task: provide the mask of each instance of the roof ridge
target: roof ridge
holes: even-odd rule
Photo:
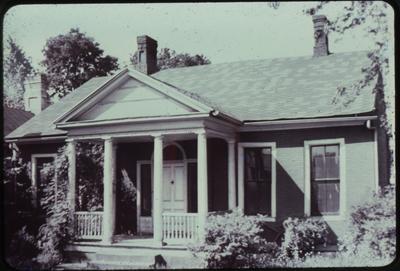
[[[323,59],[328,57],[344,55],[348,54],[361,53],[365,52],[366,53],[372,51],[370,50],[355,50],[353,51],[340,52],[334,53],[330,53],[330,54],[326,56],[314,57],[311,55],[289,56],[276,57],[266,58],[258,58],[241,60],[229,61],[217,63],[213,63],[201,65],[189,66],[181,67],[177,67],[160,70],[153,74],[158,74],[168,70],[168,71],[173,70],[199,69],[202,68],[209,66],[213,66],[214,67],[220,65],[226,65],[240,63],[249,62],[264,61],[268,61],[288,59]]]

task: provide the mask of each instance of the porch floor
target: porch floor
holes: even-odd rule
[[[170,244],[162,243],[164,244],[156,243],[153,239],[153,235],[115,235],[113,244],[105,244],[98,240],[87,240],[75,241],[71,244],[75,246],[96,247],[101,247],[105,248],[109,247],[130,248],[143,248],[164,249],[183,250],[187,250],[187,246],[183,245],[175,244]]]

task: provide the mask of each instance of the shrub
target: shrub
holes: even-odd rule
[[[317,246],[326,244],[328,232],[326,223],[318,218],[289,218],[283,222],[284,229],[285,229],[283,242],[282,243],[282,252],[285,258],[296,260],[302,258],[315,252]]]
[[[38,239],[40,252],[36,259],[41,266],[41,268],[48,269],[63,261],[63,249],[67,242],[73,238],[72,212],[68,198],[68,193],[70,193],[68,183],[68,162],[64,147],[59,149],[59,150],[53,166],[48,164],[44,166],[42,172],[46,185],[44,189],[44,197],[41,199],[41,203],[46,214],[46,223],[39,227]]]
[[[13,237],[10,245],[7,250],[7,254],[6,258],[8,263],[14,268],[21,270],[22,269],[31,269],[35,267],[35,261],[34,259],[38,252],[38,249],[36,245],[36,239],[34,235],[28,232],[27,227],[25,226],[15,233]]]
[[[209,215],[206,227],[206,236],[205,243],[195,247],[190,247],[193,252],[199,252],[203,254],[205,264],[207,268],[245,268],[258,267],[268,262],[272,264],[273,259],[277,257],[279,253],[279,249],[276,243],[268,242],[259,235],[262,231],[260,224],[263,220],[263,216],[252,217],[244,216],[240,210],[236,209],[229,213],[221,215]]]
[[[395,190],[394,186],[387,186],[380,190],[371,197],[364,203],[354,207],[347,224],[346,234],[343,237],[339,238],[340,250],[348,255],[356,255],[360,258],[371,259],[380,259],[384,258],[388,261],[395,258],[396,250],[396,217],[395,194]]]

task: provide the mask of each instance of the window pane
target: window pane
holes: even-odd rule
[[[339,196],[340,192],[339,187],[339,182],[337,181],[333,181],[335,182],[326,183],[326,191],[327,207],[326,211],[332,214],[333,213],[338,213],[339,211]]]
[[[339,213],[340,201],[340,179],[339,174],[340,170],[339,165],[339,145],[329,145],[325,146],[315,146],[311,147],[311,170],[312,174],[311,179],[311,215],[335,214]]]
[[[271,214],[271,186],[272,174],[271,170],[272,166],[271,148],[247,148],[244,150],[245,160],[245,213],[249,215],[262,214]]]
[[[245,199],[245,213],[249,215],[253,215],[257,214],[258,210],[258,205],[259,198],[258,200],[259,195],[258,191],[259,191],[258,183],[256,182],[247,182],[245,188],[246,192]]]
[[[311,190],[312,198],[312,215],[320,215],[326,212],[327,209],[326,204],[326,188],[325,183],[320,181],[321,182],[313,182],[312,185],[312,192]]]
[[[250,149],[246,149],[245,152],[245,168],[246,176],[245,174],[246,179],[250,181],[252,180],[256,180],[256,155],[254,150]]]
[[[331,146],[326,146],[325,160],[326,166],[326,177],[329,178],[333,178],[338,179],[339,177],[339,146],[337,145],[333,145]]]
[[[321,179],[326,178],[325,168],[324,157],[325,149],[324,151],[324,146],[319,146],[317,147],[312,147],[311,149],[312,169],[312,178],[315,179]]]

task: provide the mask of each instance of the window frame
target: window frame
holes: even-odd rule
[[[346,163],[345,142],[344,138],[337,138],[333,139],[309,140],[304,140],[304,168],[305,172],[304,201],[304,215],[307,217],[313,217],[318,218],[322,217],[326,220],[343,220],[347,211],[346,208]],[[324,146],[327,145],[339,145],[339,190],[340,188],[339,197],[339,210],[338,214],[323,215],[319,216],[311,215],[311,147],[316,146]]]
[[[244,211],[245,194],[244,169],[245,168],[244,161],[245,163],[244,154],[244,148],[271,148],[271,216],[266,219],[266,221],[272,221],[272,222],[276,221],[276,160],[276,142],[239,142],[238,145],[238,205],[241,210]],[[253,215],[245,215],[248,216],[255,216]]]

